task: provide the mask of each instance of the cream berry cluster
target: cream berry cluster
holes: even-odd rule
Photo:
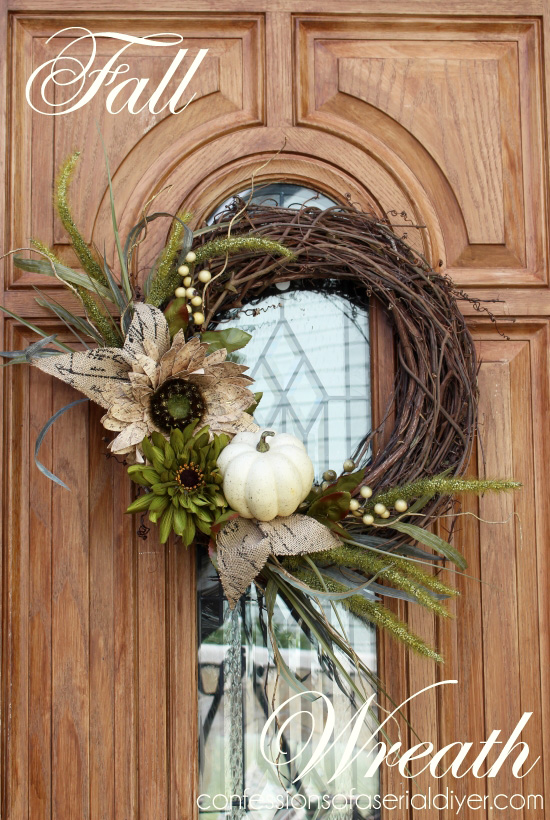
[[[182,277],[182,285],[176,288],[175,293],[175,298],[186,298],[188,301],[187,308],[190,315],[192,315],[193,323],[200,326],[204,323],[205,319],[204,313],[202,312],[203,298],[197,287],[199,284],[205,286],[211,279],[211,274],[209,270],[204,269],[195,274],[194,269],[196,260],[196,256],[195,252],[191,251],[185,256],[185,263],[178,268],[178,272]]]

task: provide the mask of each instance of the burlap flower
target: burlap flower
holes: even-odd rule
[[[33,365],[71,385],[107,410],[102,419],[104,427],[119,433],[109,446],[112,452],[143,460],[140,445],[144,437],[156,430],[167,435],[172,428],[183,429],[193,418],[198,418],[200,426],[208,425],[212,433],[224,432],[232,435],[241,431],[258,429],[246,410],[254,404],[254,396],[247,386],[254,381],[243,373],[247,367],[226,361],[226,350],[219,350],[207,356],[208,346],[195,337],[186,343],[182,330],[177,333],[171,345],[167,323],[162,312],[152,306],[138,303],[122,348],[99,348],[83,352],[56,355],[32,360]]]

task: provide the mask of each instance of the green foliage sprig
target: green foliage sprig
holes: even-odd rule
[[[439,663],[443,662],[442,656],[408,628],[395,614],[379,603],[358,594],[340,600],[341,604],[359,618],[386,630],[414,651]],[[295,575],[313,590],[335,592],[344,592],[349,588],[329,577],[323,576],[321,581],[313,571],[303,568],[296,571]]]
[[[436,495],[445,496],[450,496],[460,493],[470,493],[481,494],[485,492],[499,492],[516,490],[522,487],[521,483],[509,480],[495,479],[486,479],[451,477],[441,475],[433,477],[421,479],[399,487],[393,488],[372,497],[366,506],[367,510],[373,508],[375,503],[381,503],[388,507],[392,507],[399,498],[408,501],[421,498],[430,499]]]
[[[334,570],[348,569],[367,580],[381,580],[376,586],[376,594],[381,596],[400,597],[419,604],[441,617],[450,617],[450,613],[439,598],[459,595],[458,591],[405,555],[396,553],[400,548],[393,535],[386,536],[385,531],[396,531],[442,555],[461,569],[467,566],[464,557],[449,543],[427,529],[412,523],[407,517],[419,512],[435,496],[450,496],[460,492],[483,493],[488,491],[499,492],[515,490],[522,486],[517,481],[450,477],[445,474],[408,483],[365,498],[357,494],[359,500],[351,498],[364,479],[365,469],[343,475],[320,492],[313,491],[306,500],[306,514],[315,517],[342,539],[339,547],[306,556],[286,556],[282,563],[285,569],[310,586],[311,590],[340,592],[350,589],[333,578]],[[435,660],[441,661],[439,653],[407,629],[381,602],[373,602],[364,595],[351,594],[340,599],[340,603],[358,616],[377,624],[420,653]],[[381,517],[382,511],[392,508],[400,500],[412,503],[403,511]],[[423,561],[430,561],[431,555],[409,545],[400,545],[403,552],[407,549]],[[364,515],[374,511],[369,524],[362,521]],[[381,510],[375,510],[375,504],[383,505]],[[324,476],[328,483],[330,470]],[[312,561],[317,569],[312,573]],[[377,530],[369,529],[373,523]]]
[[[54,253],[47,245],[39,240],[35,239],[31,239],[30,242],[31,246],[44,255],[51,261],[54,266],[62,264],[58,257]]]
[[[225,256],[227,254],[234,254],[244,251],[256,253],[266,253],[291,259],[295,256],[293,252],[280,243],[276,241],[254,236],[240,236],[215,239],[196,248],[196,263],[202,264],[212,258]]]
[[[119,347],[123,345],[122,335],[118,332],[115,322],[106,309],[102,310],[98,305],[92,293],[81,285],[73,284],[60,274],[59,278],[72,290],[82,303],[89,321],[97,330],[104,343],[108,346]],[[48,257],[56,269],[64,270],[65,268],[59,259],[47,245],[39,240],[31,239],[31,246],[41,253]],[[99,293],[99,287],[104,287],[101,282],[97,282]]]
[[[57,179],[54,194],[54,203],[58,214],[64,227],[68,234],[73,248],[82,266],[89,276],[106,286],[107,280],[100,265],[94,258],[88,246],[77,227],[72,216],[68,202],[68,192],[73,173],[81,153],[77,151],[70,155],[61,166]]]
[[[185,246],[191,248],[192,234],[185,224],[193,216],[188,212],[183,212],[178,214],[172,225],[168,240],[157,264],[156,270],[153,275],[146,302],[158,308],[172,297],[175,289],[180,282],[181,276],[178,272],[178,260],[186,238]]]
[[[108,286],[108,281],[100,265],[93,256],[88,246],[77,227],[72,215],[68,201],[68,193],[74,170],[80,156],[80,152],[74,152],[65,160],[60,169],[57,179],[54,192],[54,203],[61,221],[69,237],[73,248],[83,268],[90,278],[101,285]],[[90,321],[97,329],[108,346],[122,347],[123,340],[107,310],[100,307],[91,293],[82,287],[76,287],[75,291],[83,305]],[[41,242],[34,246],[41,249],[46,247]],[[55,256],[50,250],[47,255]]]
[[[458,591],[448,586],[435,577],[423,571],[411,562],[390,553],[386,556],[380,556],[366,549],[355,548],[345,545],[331,550],[312,554],[310,557],[321,567],[331,566],[344,567],[362,572],[367,576],[376,576],[387,581],[395,587],[407,592],[416,598],[418,602],[426,608],[443,617],[449,617],[449,611],[427,589],[448,596],[457,596]]]

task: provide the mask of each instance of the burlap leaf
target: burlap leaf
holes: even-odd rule
[[[223,589],[232,610],[241,596],[259,573],[270,555],[286,556],[306,554],[336,548],[340,543],[338,537],[316,520],[307,516],[295,514],[287,517],[278,517],[268,522],[242,518],[235,519],[227,523],[217,537],[217,555],[218,569]]]
[[[169,348],[170,341],[167,323],[161,311],[148,305],[137,303],[134,307],[134,315],[125,340],[123,348],[97,348],[86,351],[32,359],[31,363],[44,372],[54,376],[78,390],[107,410],[120,395],[120,388],[128,383],[133,360],[140,355],[146,357],[145,350],[153,345],[160,356]]]

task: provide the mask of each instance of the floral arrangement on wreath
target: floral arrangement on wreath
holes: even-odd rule
[[[110,175],[107,167],[118,262],[117,273],[85,243],[72,217],[68,202],[69,182],[79,156],[76,152],[63,164],[55,187],[55,205],[83,271],[68,268],[40,241],[32,240],[30,249],[41,255],[39,260],[14,256],[17,267],[56,278],[75,295],[80,310],[72,312],[39,292],[37,300],[71,330],[81,349],[76,350],[4,308],[6,312],[42,337],[25,350],[1,353],[13,363],[28,363],[76,388],[106,411],[101,424],[115,435],[108,450],[126,460],[129,477],[141,490],[126,512],[145,514],[159,529],[161,543],[174,534],[186,547],[197,541],[209,549],[231,608],[253,581],[263,591],[276,663],[291,685],[304,689],[280,655],[271,622],[276,597],[280,594],[299,616],[310,637],[331,658],[350,685],[361,695],[334,649],[338,647],[361,672],[374,679],[345,637],[327,618],[325,605],[341,604],[360,619],[384,629],[422,655],[441,662],[440,654],[415,634],[383,602],[384,597],[399,597],[448,618],[444,600],[458,592],[431,570],[437,560],[446,559],[463,571],[466,561],[451,544],[413,521],[437,497],[463,492],[505,491],[521,486],[512,481],[467,479],[441,474],[378,491],[365,483],[365,471],[348,458],[341,471],[327,470],[320,485],[314,483],[314,468],[303,444],[292,435],[258,428],[252,415],[262,395],[254,392],[247,368],[228,359],[228,355],[245,346],[251,337],[239,329],[204,330],[203,294],[213,278],[208,262],[246,251],[289,261],[294,255],[283,243],[255,235],[246,235],[219,237],[220,224],[190,231],[190,213],[174,216],[167,243],[141,288],[136,284],[135,251],[147,233],[148,222],[168,214],[146,213],[122,244],[117,228]],[[48,428],[72,403],[51,418],[39,437],[38,446]],[[53,481],[66,485],[37,461],[38,468]],[[215,230],[218,237],[208,242],[207,232]]]

